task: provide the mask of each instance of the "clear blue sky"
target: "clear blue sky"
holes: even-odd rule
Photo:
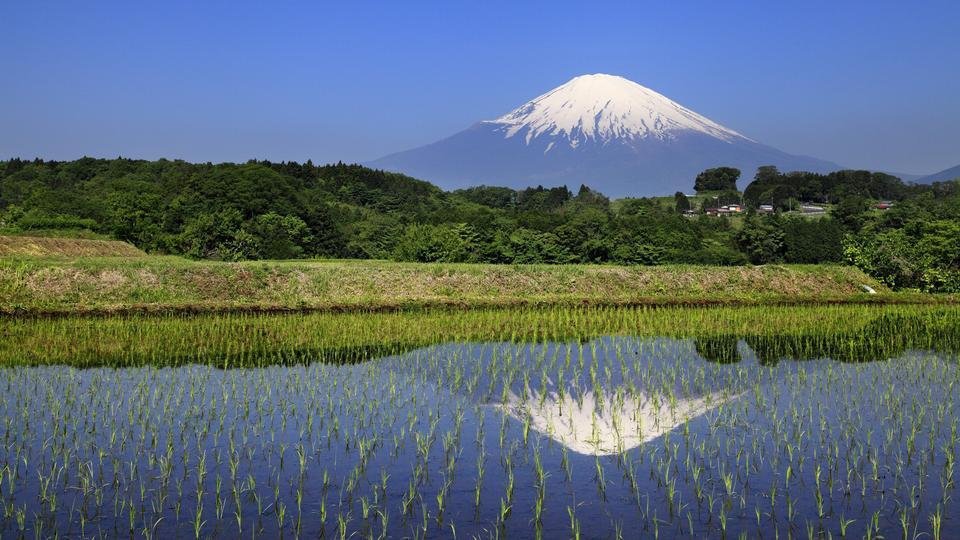
[[[4,0],[0,6],[0,157],[76,158],[82,155],[180,158],[196,161],[239,161],[254,157],[276,160],[362,161],[437,140],[483,119],[493,118],[579,74],[601,72],[628,77],[746,135],[789,152],[811,155],[845,165],[926,174],[960,163],[960,2],[797,2],[790,8],[779,2],[557,2],[276,2],[173,2]]]

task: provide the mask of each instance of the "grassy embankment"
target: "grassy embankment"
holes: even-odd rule
[[[87,313],[355,310],[383,310],[420,307],[487,307],[541,305],[737,305],[871,302],[879,303],[934,302],[936,297],[893,293],[855,268],[843,266],[770,265],[758,267],[547,265],[420,264],[377,261],[264,261],[233,263],[194,261],[172,256],[150,256],[123,242],[54,238],[0,237],[0,313],[31,315]],[[863,285],[873,287],[879,294],[865,294]]]
[[[0,235],[0,258],[22,258],[26,257],[45,258],[107,257],[138,257],[147,256],[144,252],[128,243],[104,238],[85,238],[74,236],[54,236]]]

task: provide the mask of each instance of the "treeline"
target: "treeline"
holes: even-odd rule
[[[927,185],[905,184],[896,177],[882,173],[848,170],[824,174],[801,172],[780,173],[775,167],[760,167],[753,181],[744,190],[743,199],[748,208],[757,208],[762,204],[770,204],[777,208],[794,207],[800,202],[831,204],[829,221],[832,225],[816,234],[828,234],[830,239],[823,242],[833,256],[840,252],[844,261],[857,266],[893,288],[960,293],[960,179]],[[742,247],[754,262],[768,262],[797,249],[805,250],[788,231],[792,225],[777,225],[778,215],[748,217],[739,235]],[[875,207],[878,201],[886,203],[881,211]]]
[[[743,194],[727,191],[721,199],[740,199],[753,206],[784,197],[834,203],[833,217],[813,218],[780,214],[726,218],[682,213],[693,206],[685,197],[611,200],[583,185],[579,189],[534,187],[523,190],[482,186],[448,193],[426,182],[357,165],[256,161],[239,164],[193,164],[180,161],[83,158],[72,162],[10,160],[0,163],[0,229],[29,232],[53,229],[87,229],[130,242],[147,251],[223,260],[319,257],[498,263],[600,263],[643,264],[682,263],[730,265],[778,262],[854,262],[896,286],[948,290],[956,280],[957,260],[948,258],[949,247],[957,240],[958,185],[908,186],[893,177],[860,171],[815,175],[762,168]],[[732,170],[726,168],[698,180],[700,188],[729,187]],[[897,201],[895,208],[882,213],[872,209],[872,201],[883,198]],[[924,252],[909,252],[909,261],[888,262],[887,255],[907,248]]]
[[[799,201],[832,204],[853,197],[881,200],[899,200],[928,191],[928,186],[914,185],[906,185],[898,178],[889,174],[859,170],[844,170],[823,174],[800,171],[781,173],[775,166],[764,166],[759,168],[754,179],[744,191],[743,198],[746,204],[756,207],[762,204],[769,204],[779,207],[788,206]]]

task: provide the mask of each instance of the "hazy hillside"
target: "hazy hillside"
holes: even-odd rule
[[[949,181],[957,179],[960,179],[960,165],[929,175],[922,177],[915,181],[919,183],[928,183]]]

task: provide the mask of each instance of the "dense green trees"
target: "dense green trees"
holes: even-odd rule
[[[399,239],[392,255],[395,259],[407,261],[430,262],[472,262],[476,261],[477,235],[472,226],[462,223],[433,225],[415,223],[407,226]]]
[[[907,185],[891,175],[866,171],[847,170],[824,174],[801,172],[782,173],[771,167],[761,167],[754,180],[744,191],[744,199],[749,208],[768,203],[779,209],[788,208],[802,201],[830,204],[830,219],[782,220],[783,241],[781,251],[760,249],[776,241],[762,227],[748,220],[738,237],[741,247],[755,260],[797,262],[845,261],[858,266],[892,287],[960,292],[960,263],[956,256],[960,246],[960,181],[946,182],[929,185]],[[889,209],[877,210],[874,204],[881,200],[894,203]]]
[[[741,229],[736,235],[737,243],[753,264],[760,264],[784,262],[791,263],[807,263],[840,262],[843,256],[842,246],[844,231],[837,221],[828,217],[818,217],[810,218],[799,216],[782,217],[778,215],[764,215],[752,214],[746,218]]]
[[[736,183],[741,173],[739,169],[728,167],[719,167],[706,170],[698,174],[695,180],[694,189],[699,193],[711,191],[725,191],[729,190],[736,191],[737,187]]]
[[[929,291],[960,292],[960,222],[956,219],[939,219],[932,221],[910,221],[904,227],[892,228],[877,226],[859,235],[848,236],[844,242],[844,255],[850,263],[862,268],[890,286],[900,288],[916,288]]]
[[[858,170],[847,170],[824,174],[801,172],[781,173],[773,166],[759,167],[753,181],[744,189],[743,196],[745,204],[755,208],[762,204],[769,204],[779,207],[785,207],[788,200],[824,203],[835,203],[846,198],[856,197],[867,199],[899,200],[909,195],[912,188],[905,185],[897,178],[887,174]]]
[[[785,233],[779,223],[770,218],[765,218],[755,215],[747,218],[741,229],[736,235],[737,243],[753,264],[760,264],[782,262]]]
[[[395,260],[504,263],[739,264],[849,262],[894,286],[938,290],[960,290],[960,189],[956,182],[921,186],[906,185],[886,174],[844,170],[832,174],[782,173],[774,167],[761,167],[743,195],[734,189],[739,170],[728,168],[710,169],[693,180],[698,191],[709,190],[694,200],[679,192],[672,197],[611,200],[584,185],[574,193],[566,187],[533,187],[521,190],[485,185],[447,193],[426,182],[357,165],[254,161],[241,164],[192,164],[179,161],[106,160],[86,158],[70,162],[9,160],[0,164],[0,230],[87,229],[131,242],[147,251],[225,260],[313,257],[391,258]],[[780,210],[810,201],[830,204],[829,216],[810,217],[775,213],[720,218],[683,213],[742,201],[751,208],[772,203]],[[880,198],[897,202],[889,211],[873,208]]]
[[[835,219],[825,218],[817,218],[811,219],[799,217],[783,220],[783,255],[786,262],[793,263],[841,262],[843,257],[842,243],[844,236],[843,229]]]
[[[244,222],[240,212],[232,207],[219,212],[201,213],[186,223],[182,232],[176,236],[176,251],[195,258],[209,258],[225,260],[264,259],[285,259],[298,258],[315,251],[314,238],[309,227],[302,219],[294,215],[281,215],[271,211]]]

